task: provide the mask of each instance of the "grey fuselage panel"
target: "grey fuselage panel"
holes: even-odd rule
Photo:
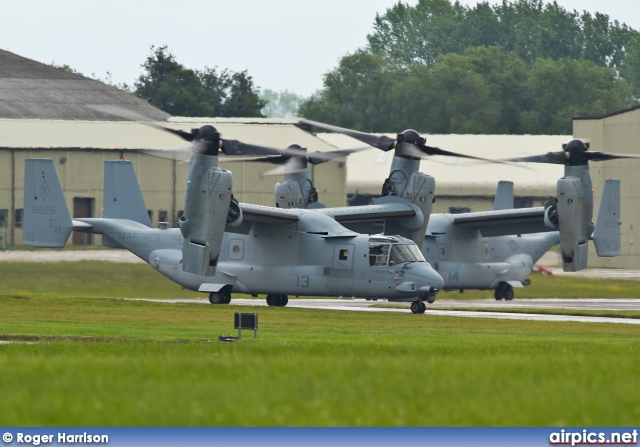
[[[183,237],[178,229],[152,229],[138,223],[122,219],[75,219],[90,227],[82,230],[106,235],[135,254],[171,280],[190,290],[215,291],[221,287],[230,286],[233,292],[256,294],[316,295],[327,296],[355,295],[364,297],[406,300],[424,293],[431,287],[438,289],[442,287],[442,280],[427,262],[417,262],[381,267],[370,267],[368,253],[370,236],[345,231],[342,236],[327,236],[318,231],[299,231],[300,222],[275,225],[255,222],[248,234],[224,232],[217,269],[214,276],[203,276],[183,271],[181,266]],[[319,230],[312,224],[310,229]]]

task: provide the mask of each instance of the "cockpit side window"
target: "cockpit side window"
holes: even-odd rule
[[[390,265],[394,265],[402,263],[412,262],[415,260],[410,251],[408,250],[406,245],[394,245],[392,248],[390,258]]]
[[[415,262],[425,262],[424,258],[420,252],[415,244],[397,244],[392,247],[390,255],[390,260],[389,265],[394,265],[402,263]]]
[[[416,259],[417,262],[426,262],[425,258],[420,250],[417,245],[413,244],[408,244],[407,247],[412,254]]]
[[[369,262],[370,266],[387,266],[388,262],[389,244],[376,244],[372,243],[374,244],[369,244]]]

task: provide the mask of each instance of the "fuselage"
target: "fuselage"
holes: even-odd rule
[[[252,294],[275,294],[332,296],[353,295],[369,298],[387,298],[391,300],[414,301],[421,295],[433,294],[443,286],[442,278],[422,257],[412,241],[399,237],[381,237],[358,234],[342,237],[329,237],[325,235],[298,231],[278,225],[250,225],[246,231],[224,233],[215,275],[205,276],[185,272],[181,267],[183,238],[178,229],[153,229],[127,219],[76,219],[91,225],[91,232],[101,233],[135,254],[171,280],[190,290],[213,292],[230,285],[232,292]],[[420,259],[409,256],[398,261],[393,260],[394,246],[413,246]],[[386,262],[372,263],[372,245],[385,245],[388,255]]]
[[[426,260],[439,272],[444,281],[444,290],[450,290],[470,288],[475,289],[495,289],[499,283],[513,281],[524,283],[531,272],[534,264],[554,245],[559,243],[559,232],[553,231],[542,233],[507,236],[483,237],[477,229],[462,228],[453,225],[453,214],[433,214],[430,220],[422,250]]]

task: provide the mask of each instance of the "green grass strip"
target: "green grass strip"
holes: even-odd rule
[[[395,313],[345,312],[309,309],[159,303],[108,298],[55,298],[34,294],[21,297],[0,296],[0,339],[36,342],[0,344],[0,413],[6,426],[534,426],[637,425],[640,415],[637,379],[640,368],[640,330],[632,325],[476,319]],[[252,339],[252,331],[244,331],[242,342],[224,343],[216,341],[219,334],[233,334],[233,312],[258,312],[260,326],[258,340]]]

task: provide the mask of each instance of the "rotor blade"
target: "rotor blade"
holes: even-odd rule
[[[520,157],[512,159],[508,159],[508,161],[523,163],[526,162],[540,163],[557,164],[568,164],[569,159],[568,153],[562,151],[557,152],[550,152],[546,154]]]
[[[194,132],[190,132],[178,129],[174,129],[153,123],[142,123],[147,125],[173,134],[187,141],[192,142],[195,137]]]
[[[307,157],[308,162],[314,165],[320,164],[329,161],[342,160],[351,154],[365,150],[371,149],[371,147],[359,147],[361,148],[339,149],[341,150],[328,151],[324,152],[318,151],[307,153]]]
[[[137,152],[163,158],[175,160],[181,162],[185,162],[189,160],[190,152],[189,150],[160,150],[153,149],[149,150],[141,150],[137,151]]]
[[[640,158],[640,155],[636,154],[622,154],[606,153],[595,151],[593,152],[584,152],[584,154],[589,161],[605,161],[609,160],[631,158],[631,159],[636,158],[634,159]]]
[[[246,143],[237,140],[221,139],[221,149],[224,154],[229,155],[274,155],[283,156],[287,155],[292,156],[301,156],[305,154],[305,152],[292,149],[280,149],[264,146]]]
[[[305,161],[299,158],[291,158],[282,165],[268,171],[262,174],[264,176],[280,175],[287,174],[291,174],[303,171],[303,170],[307,169]]]
[[[223,162],[237,162],[235,161],[244,162],[263,162],[277,164],[283,164],[287,162],[291,157],[282,155],[270,155],[263,157],[226,157],[220,160]]]
[[[154,120],[144,115],[128,109],[126,109],[120,106],[110,105],[88,105],[89,108],[118,117],[133,121],[172,133],[182,138],[187,141],[193,141],[194,137],[194,133],[168,127],[155,123]]]
[[[510,160],[489,159],[445,150],[437,147],[424,145],[419,146],[412,143],[401,143],[401,151],[411,156],[415,156],[416,152],[414,151],[418,151],[422,157],[427,156],[436,155],[456,157],[481,161],[489,163],[493,163],[518,166]],[[405,146],[408,146],[409,152]]]
[[[322,129],[344,134],[384,151],[389,151],[394,147],[396,140],[395,138],[391,138],[385,135],[376,135],[353,130],[309,120],[300,120],[297,126],[303,130],[310,132],[312,126]]]

